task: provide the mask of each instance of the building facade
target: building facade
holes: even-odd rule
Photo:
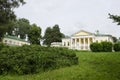
[[[66,47],[70,49],[85,50],[90,50],[90,44],[94,42],[100,42],[105,41],[112,42],[113,44],[113,40],[111,35],[96,34],[92,33],[82,30],[80,30],[80,31],[74,34],[69,38],[63,38],[62,41],[62,46],[65,47]]]
[[[23,39],[18,38],[20,37],[15,36],[5,35],[2,41],[4,43],[10,46],[20,46],[25,45],[29,45],[31,44],[27,41]]]
[[[51,47],[62,47],[62,43],[60,42],[52,42],[51,45]]]

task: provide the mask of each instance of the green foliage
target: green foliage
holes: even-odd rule
[[[102,46],[102,47],[103,50],[101,51],[106,52],[112,52],[112,43],[110,42],[103,41],[105,42],[101,42]]]
[[[112,37],[114,43],[118,42],[117,41],[117,37]]]
[[[100,43],[95,42],[95,43],[90,44],[90,47],[91,51],[96,52],[112,52],[112,44],[113,43],[104,41]]]
[[[53,25],[52,34],[53,36],[52,41],[55,42],[61,42],[62,40],[61,41],[62,37],[62,33],[60,31],[59,25],[55,25],[54,27]]]
[[[23,75],[0,75],[0,80],[120,80],[120,52],[97,52],[97,55],[96,52],[78,52],[77,50],[76,54],[79,58],[79,63],[80,64],[69,67],[62,68],[50,71],[44,72],[45,73],[40,73],[32,75],[33,74]]]
[[[114,22],[117,22],[117,25],[120,25],[120,16],[116,15],[113,15],[109,14],[109,18],[114,20]]]
[[[24,0],[0,0],[0,40],[2,40],[2,38],[5,33],[8,29],[8,25],[7,27],[6,24],[10,24],[13,20],[14,22],[16,18],[16,15],[14,13],[14,9],[18,7],[22,4],[25,4]]]
[[[42,47],[37,45],[33,45],[29,46],[27,45],[25,45],[21,47],[6,47],[2,48],[2,50],[0,52],[0,74],[5,74],[9,73],[16,74],[31,74],[39,72],[41,72],[54,69],[62,67],[69,66],[76,64],[78,64],[78,58],[76,56],[75,52],[67,49],[61,48]]]
[[[114,49],[117,53],[118,52],[120,51],[120,42],[118,42],[114,44]]]
[[[20,38],[24,39],[26,34],[28,34],[29,31],[31,27],[29,20],[25,19],[26,18],[22,18],[17,20],[16,19],[15,25],[14,25],[16,30],[15,31],[16,35],[20,35]],[[13,30],[14,30],[14,29],[13,28]]]
[[[10,46],[5,45],[7,44],[0,43],[0,50],[1,50],[6,47],[6,48]]]
[[[55,25],[54,27],[53,25],[53,28],[48,27],[45,32],[45,34],[43,38],[45,39],[44,42],[44,44],[50,46],[52,42],[61,42],[63,37],[65,37],[63,33],[60,32],[60,30],[59,25]]]
[[[25,3],[24,0],[0,0],[0,6],[1,4],[0,9],[0,13],[1,11],[0,15],[1,13],[0,18],[0,23],[6,23],[16,18],[15,14],[14,13],[13,9],[18,7],[21,5],[19,4],[24,4]]]
[[[0,24],[0,42],[1,42],[4,35],[6,31],[6,26],[5,28],[2,24],[2,27]]]
[[[99,43],[95,42],[95,43],[90,44],[90,47],[91,51],[96,52],[101,52],[103,49],[103,47],[101,43]]]
[[[45,39],[44,42],[44,44],[50,46],[52,42],[52,29],[49,27],[48,26],[45,32],[45,34],[43,38]]]
[[[41,34],[41,28],[35,24],[33,24],[29,31],[28,36],[31,44],[40,44]]]
[[[0,42],[4,36],[4,35],[7,31],[10,35],[14,27],[12,26],[14,26],[14,22],[12,21],[10,22],[9,22],[6,24],[4,24],[0,25]]]

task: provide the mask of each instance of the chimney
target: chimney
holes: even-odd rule
[[[28,41],[28,35],[26,33],[25,37],[25,41]]]
[[[97,29],[96,34],[99,35],[99,30],[98,31]]]
[[[12,34],[13,35],[15,36],[15,31],[13,29]]]
[[[18,38],[20,38],[20,35],[18,35]]]
[[[6,35],[8,35],[8,32],[6,32]]]

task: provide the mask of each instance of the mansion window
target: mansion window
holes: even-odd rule
[[[86,46],[85,49],[88,49],[88,46]]]
[[[70,45],[68,41],[68,47]]]
[[[5,43],[7,43],[7,40],[5,40]]]
[[[90,37],[90,43],[94,42],[93,41],[92,37],[91,39]]]
[[[64,41],[64,46],[66,46],[66,43]]]
[[[10,39],[9,43],[12,44],[12,41]]]
[[[82,49],[85,47],[81,46],[81,50]]]

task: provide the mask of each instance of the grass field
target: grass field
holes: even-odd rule
[[[42,73],[40,73],[32,75],[4,75],[0,76],[0,80],[120,80],[120,52],[112,53],[108,52],[110,53],[100,52],[102,53],[85,52],[76,52],[76,53],[79,58],[79,63],[80,64],[69,67],[62,68],[51,71],[46,72]]]

